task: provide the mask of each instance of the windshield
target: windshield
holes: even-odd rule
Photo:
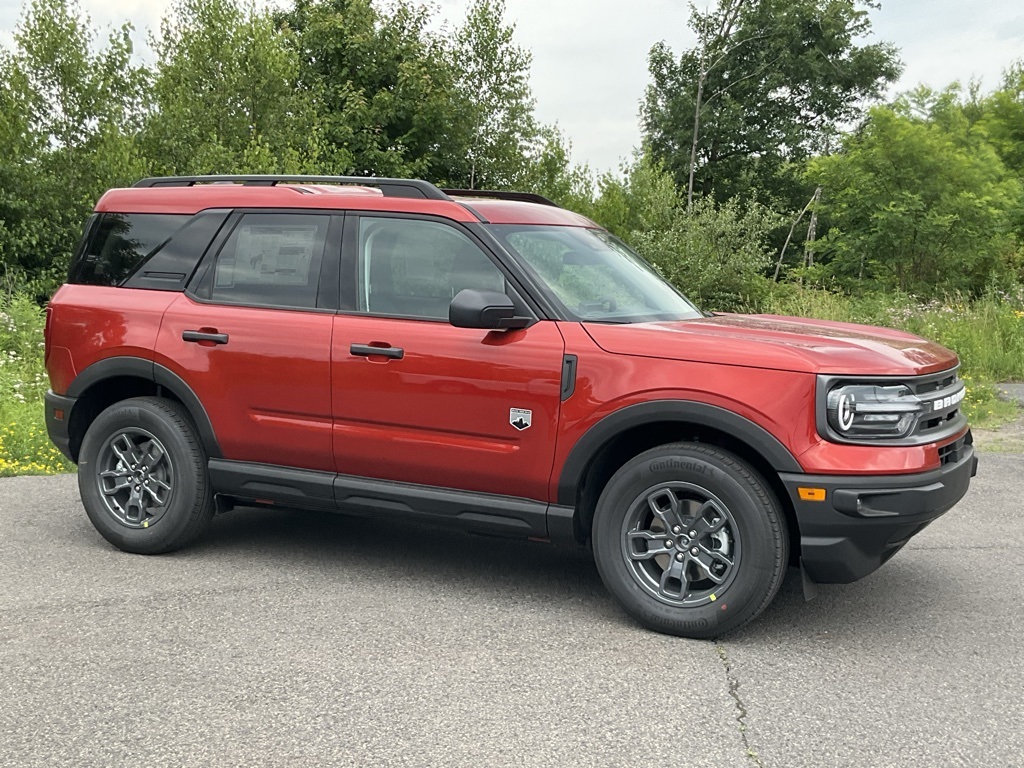
[[[651,266],[619,240],[602,230],[562,226],[490,225],[489,229],[514,253],[518,254],[529,270],[545,285],[572,319],[593,322],[626,323],[691,319],[704,316],[686,298],[660,276]]]

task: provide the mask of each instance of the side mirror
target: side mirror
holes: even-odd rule
[[[456,327],[496,330],[522,328],[529,324],[529,318],[515,316],[515,308],[511,299],[505,294],[500,292],[470,289],[464,289],[455,296],[449,307],[449,323]]]

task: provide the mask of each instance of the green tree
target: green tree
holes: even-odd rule
[[[1005,71],[1001,88],[990,95],[982,104],[983,115],[979,122],[988,139],[1008,168],[1024,180],[1024,60],[1018,60]]]
[[[293,40],[300,61],[298,89],[311,97],[321,123],[323,140],[330,154],[333,171],[367,175],[438,177],[439,157],[451,157],[450,144],[457,97],[445,39],[429,31],[430,10],[403,0],[397,0],[382,11],[370,0],[297,0],[293,8],[278,15],[279,21],[295,33]]]
[[[782,197],[787,208],[795,206],[793,165],[835,143],[839,127],[857,117],[862,101],[876,97],[901,71],[894,47],[887,43],[860,44],[872,29],[867,10],[878,6],[869,0],[721,0],[706,13],[691,5],[691,26],[697,35],[698,45],[676,57],[664,42],[653,46],[648,58],[652,79],[642,109],[643,134],[655,158],[663,162],[683,188],[723,200],[736,196]]]
[[[258,11],[251,5],[240,5],[234,0],[179,0],[162,22],[160,36],[152,42],[158,57],[157,72],[152,90],[152,110],[142,138],[155,174],[186,174],[242,172],[296,172],[313,170],[320,158],[319,130],[309,92],[296,90],[300,64],[288,29],[279,28],[269,12]]]
[[[640,155],[621,177],[606,173],[599,181],[599,194],[588,214],[635,248],[667,278],[704,309],[728,311],[756,310],[767,297],[770,285],[764,275],[773,253],[767,243],[771,232],[781,224],[780,217],[762,205],[733,199],[719,205],[711,197],[699,198],[690,205],[678,190],[671,174],[648,155]]]
[[[0,157],[0,260],[10,281],[25,285],[40,299],[55,288],[62,278],[82,224],[100,194],[110,186],[127,183],[139,175],[143,166],[134,139],[143,115],[142,103],[148,80],[148,70],[133,61],[129,24],[113,30],[101,48],[90,22],[73,0],[34,0],[27,7],[14,36],[14,49],[0,54],[0,136],[5,150]]]
[[[588,166],[574,164],[571,157],[571,146],[557,126],[541,126],[531,148],[521,161],[525,167],[515,183],[518,189],[542,195],[571,210],[583,211],[593,204],[593,177]]]
[[[544,135],[534,116],[534,101],[529,83],[531,54],[514,43],[514,25],[504,24],[505,0],[474,0],[468,9],[465,21],[456,31],[452,39],[451,66],[455,79],[460,113],[448,129],[459,135],[449,173],[451,184],[471,189],[501,189],[519,187],[529,169],[529,156],[538,151],[543,152],[547,140],[558,140],[550,134]]]
[[[1020,182],[1010,177],[998,156],[987,143],[965,140],[964,135],[949,131],[933,119],[916,115],[906,99],[891,107],[875,107],[860,130],[845,139],[841,153],[813,160],[808,171],[809,181],[824,188],[820,211],[830,222],[830,230],[818,246],[828,262],[825,271],[850,286],[867,283],[877,288],[896,289],[930,297],[949,290],[980,291],[994,278],[1014,270],[1015,248],[1010,215],[1021,196]]]

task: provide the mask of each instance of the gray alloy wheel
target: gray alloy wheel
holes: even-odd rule
[[[146,528],[159,521],[166,511],[173,496],[174,469],[165,447],[152,433],[140,428],[127,428],[116,432],[105,441],[99,450],[95,478],[106,509],[115,521],[130,528]]]
[[[698,443],[676,443],[653,448],[626,462],[609,480],[596,505],[592,535],[595,560],[604,584],[623,609],[648,629],[691,638],[713,638],[737,629],[761,613],[772,600],[783,580],[788,560],[788,537],[784,514],[768,483],[749,465],[725,449]]]
[[[98,415],[86,432],[79,455],[78,479],[83,505],[96,530],[113,545],[125,551],[142,554],[158,554],[183,547],[198,537],[210,522],[214,511],[213,494],[207,471],[207,456],[190,416],[180,403],[157,397],[138,397],[115,403]]]
[[[656,599],[668,605],[684,607],[698,606],[717,600],[717,594],[727,591],[741,567],[741,543],[735,532],[737,525],[727,506],[706,489],[688,482],[674,481],[655,485],[639,494],[624,516],[621,539],[622,552],[628,563],[630,574],[641,587]]]

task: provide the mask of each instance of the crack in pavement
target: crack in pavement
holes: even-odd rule
[[[740,683],[737,677],[733,674],[732,667],[724,646],[720,641],[715,641],[715,648],[720,661],[723,667],[728,685],[728,692],[735,702],[737,713],[736,719],[746,757],[751,763],[759,768],[764,768],[764,764],[756,750],[753,749],[748,738],[746,719],[748,712],[746,707],[739,694]]]

